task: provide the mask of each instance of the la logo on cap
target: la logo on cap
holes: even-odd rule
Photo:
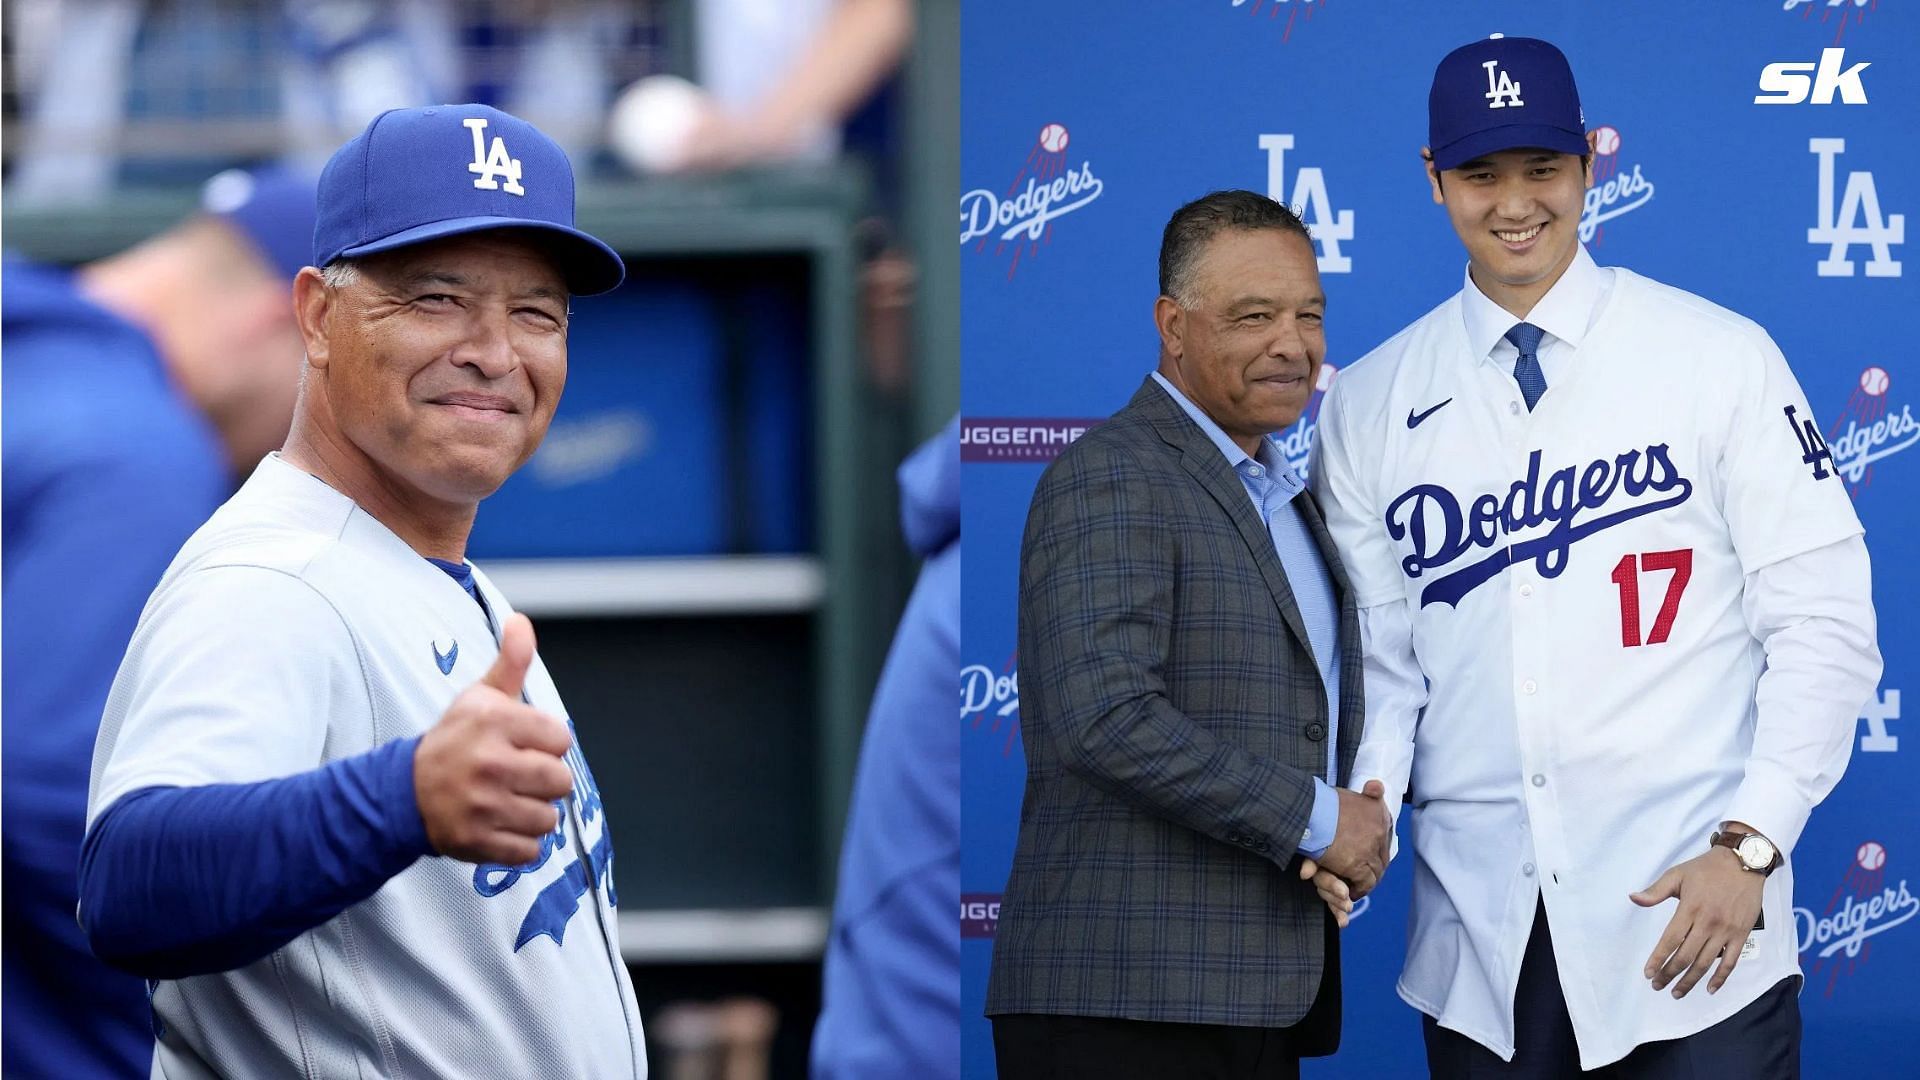
[[[1524,101],[1520,98],[1521,85],[1513,81],[1509,73],[1498,70],[1499,60],[1487,60],[1481,66],[1487,71],[1488,90],[1485,96],[1489,103],[1488,109],[1496,109],[1510,106],[1524,106]]]
[[[486,190],[503,190],[517,196],[524,196],[525,190],[520,181],[522,173],[520,160],[509,156],[502,137],[495,135],[489,148],[485,143],[484,133],[489,124],[485,118],[469,118],[462,122],[472,133],[474,159],[468,166],[468,172],[479,174],[473,182],[474,188]],[[504,186],[499,182],[501,177],[505,178]]]

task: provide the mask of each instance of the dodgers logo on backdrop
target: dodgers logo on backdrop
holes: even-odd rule
[[[1782,0],[1782,12],[1793,12],[1797,9],[1801,20],[1810,25],[1815,22],[1812,17],[1816,9],[1821,13],[1818,22],[1822,27],[1832,22],[1835,28],[1832,43],[1838,46],[1848,25],[1860,26],[1869,14],[1869,0]]]
[[[1390,502],[1383,517],[1391,538],[1412,547],[1400,565],[1408,578],[1417,579],[1482,551],[1488,554],[1432,581],[1422,590],[1421,605],[1443,603],[1457,606],[1467,594],[1511,565],[1533,560],[1542,578],[1557,578],[1569,564],[1572,545],[1589,536],[1647,514],[1677,506],[1689,499],[1694,485],[1673,462],[1665,443],[1561,468],[1542,478],[1542,451],[1532,451],[1526,476],[1513,482],[1505,494],[1483,493],[1463,507],[1461,496],[1438,484],[1418,484]],[[1512,542],[1512,535],[1547,528],[1523,542]]]
[[[1257,143],[1268,155],[1267,195],[1276,201],[1293,208],[1301,217],[1318,249],[1317,266],[1321,273],[1347,273],[1352,271],[1352,260],[1341,253],[1340,242],[1354,239],[1354,213],[1350,208],[1334,211],[1322,169],[1316,166],[1299,167],[1291,196],[1285,192],[1285,152],[1296,145],[1292,134],[1260,134]]]
[[[1010,756],[1018,738],[1019,689],[1016,653],[997,671],[988,665],[978,664],[967,665],[961,671],[961,720],[965,722],[972,717],[967,729],[996,735],[1004,729],[1003,756]]]
[[[1920,895],[1913,894],[1905,877],[1889,885],[1889,851],[1878,840],[1867,840],[1857,847],[1841,881],[1820,913],[1801,907],[1794,908],[1797,948],[1802,964],[1813,961],[1809,979],[1823,972],[1827,975],[1825,994],[1831,998],[1840,975],[1853,973],[1867,958],[1866,941],[1903,925],[1920,913]]]
[[[961,461],[966,462],[992,462],[1003,463],[1051,461],[1100,420],[1095,419],[995,418],[972,418],[961,421]]]
[[[1825,436],[1833,468],[1844,480],[1850,493],[1857,498],[1861,490],[1870,483],[1876,464],[1911,448],[1920,441],[1920,419],[1912,416],[1910,402],[1893,398],[1890,392],[1892,379],[1885,367],[1870,365],[1863,370],[1847,403]]]
[[[961,245],[976,242],[975,252],[983,251],[991,240],[997,257],[1012,243],[1014,252],[1007,274],[1010,280],[1023,257],[1036,257],[1042,245],[1051,241],[1054,221],[1091,205],[1103,192],[1105,183],[1094,174],[1090,159],[1082,159],[1078,167],[1071,166],[1066,154],[1072,137],[1064,125],[1050,122],[1041,127],[1021,169],[1002,194],[987,188],[971,189],[960,198]]]
[[[1311,452],[1317,440],[1317,414],[1325,393],[1330,387],[1339,369],[1329,363],[1323,363],[1315,384],[1315,392],[1301,417],[1293,426],[1269,436],[1269,440],[1285,458],[1290,466],[1304,479],[1310,478]]]
[[[1887,721],[1901,719],[1901,693],[1899,689],[1886,689],[1867,702],[1860,711],[1859,720],[1866,724],[1867,731],[1861,734],[1859,748],[1862,752],[1894,753],[1899,749],[1899,738],[1888,731]]]
[[[1264,13],[1268,20],[1275,21],[1283,9],[1288,12],[1282,36],[1282,44],[1288,43],[1297,20],[1311,22],[1315,12],[1314,0],[1230,0],[1231,8],[1245,11],[1256,18]]]
[[[1602,125],[1595,130],[1594,184],[1586,192],[1577,235],[1583,243],[1596,243],[1601,237],[1605,223],[1639,208],[1653,199],[1655,192],[1655,185],[1643,176],[1641,165],[1636,161],[1627,172],[1618,158],[1623,140],[1617,128]]]
[[[1867,277],[1901,277],[1902,264],[1892,257],[1891,246],[1905,243],[1904,214],[1883,214],[1872,171],[1862,170],[1849,171],[1837,211],[1834,196],[1836,158],[1847,150],[1845,138],[1810,138],[1809,151],[1818,157],[1816,224],[1807,231],[1809,244],[1829,246],[1828,254],[1816,264],[1819,277],[1853,277],[1856,267],[1849,254],[1854,245],[1867,246],[1872,254],[1864,269]]]
[[[487,190],[504,190],[512,195],[523,196],[525,191],[520,182],[522,174],[521,161],[509,155],[502,136],[493,136],[490,149],[484,141],[488,121],[484,118],[470,118],[463,121],[463,125],[471,130],[474,156],[467,169],[479,177],[472,182],[475,188]],[[504,187],[499,180],[505,178]]]

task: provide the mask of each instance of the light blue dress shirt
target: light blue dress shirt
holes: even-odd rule
[[[1328,698],[1327,759],[1325,777],[1315,777],[1315,798],[1307,829],[1298,848],[1302,854],[1315,858],[1323,853],[1333,840],[1338,820],[1338,797],[1331,784],[1337,777],[1340,659],[1337,644],[1338,606],[1330,574],[1294,499],[1307,487],[1269,439],[1262,439],[1257,457],[1249,457],[1218,425],[1157,371],[1151,376],[1195,422],[1227,458],[1269,531],[1277,556],[1293,591]]]

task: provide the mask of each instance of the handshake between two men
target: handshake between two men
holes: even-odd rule
[[[1339,817],[1334,839],[1317,859],[1301,856],[1300,878],[1311,881],[1342,929],[1348,925],[1355,902],[1372,891],[1384,873],[1390,853],[1394,821],[1384,798],[1384,786],[1379,779],[1368,780],[1359,793],[1342,788],[1335,789],[1339,802]]]

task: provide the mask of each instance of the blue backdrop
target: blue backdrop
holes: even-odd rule
[[[1906,245],[1905,216],[1920,209],[1915,123],[1920,114],[1920,16],[1911,0],[1756,0],[1732,6],[1658,2],[1445,4],[1219,0],[1091,5],[1054,0],[966,0],[963,18],[962,202],[965,612],[962,714],[965,781],[962,924],[966,1077],[992,1077],[990,1029],[981,1015],[997,907],[1011,857],[1023,780],[1015,629],[1018,546],[1029,497],[1044,463],[1089,424],[1122,406],[1157,358],[1151,315],[1159,232],[1176,206],[1213,188],[1252,187],[1299,207],[1319,241],[1331,369],[1357,358],[1460,287],[1465,256],[1421,174],[1426,94],[1434,65],[1448,49],[1493,32],[1550,39],[1570,56],[1590,127],[1609,129],[1582,231],[1594,256],[1687,289],[1761,321],[1783,348],[1806,390],[1867,528],[1887,670],[1839,789],[1816,811],[1795,854],[1807,1076],[1920,1074],[1920,998],[1913,989],[1920,943],[1920,824],[1902,782],[1920,735],[1902,730],[1899,688],[1920,663],[1920,628],[1911,617],[1920,454],[1904,455],[1920,438],[1920,366],[1909,329],[1920,306],[1920,263]],[[1406,870],[1396,868],[1345,933],[1345,1048],[1307,1067],[1309,1075],[1424,1075],[1418,1016],[1393,993],[1405,944]],[[1844,79],[1811,78],[1811,103],[1756,105],[1765,66],[1819,61],[1838,74],[1860,63],[1861,105]],[[1313,410],[1285,437],[1289,455],[1304,464],[1314,431]]]

